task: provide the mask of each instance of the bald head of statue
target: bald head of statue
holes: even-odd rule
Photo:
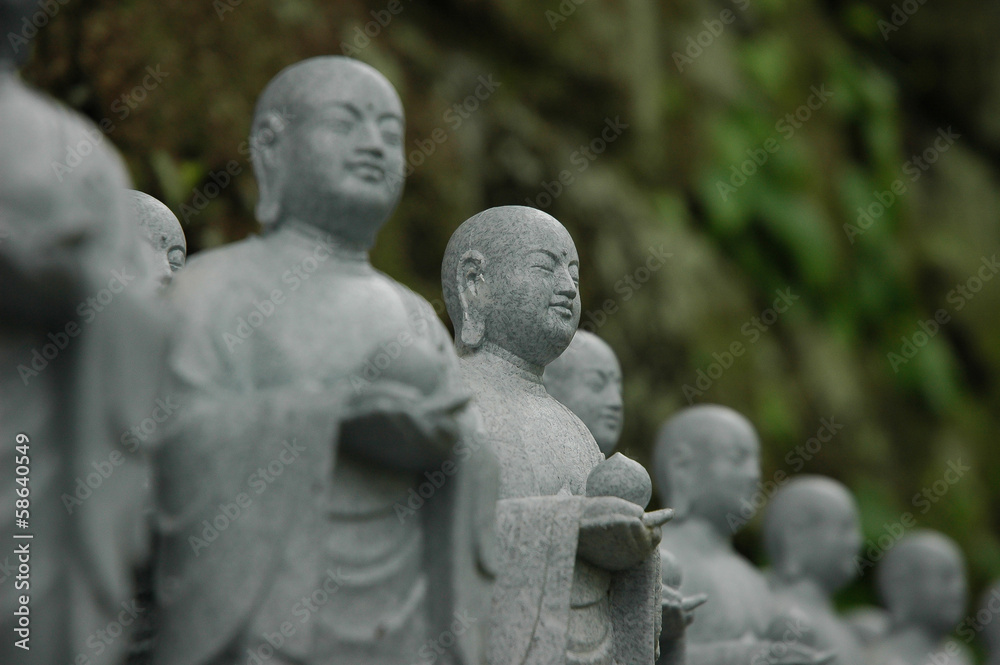
[[[186,262],[186,239],[180,222],[167,206],[152,196],[136,190],[129,190],[133,218],[139,229],[142,237],[145,241],[141,245],[145,260],[149,266],[151,277],[163,285],[167,285],[172,281],[173,273],[181,269]]]
[[[964,614],[967,591],[964,558],[956,542],[938,532],[929,530],[917,530],[900,539],[885,555],[876,572],[876,583],[879,594],[890,615],[893,627],[916,627],[936,639],[941,639],[953,630]]]
[[[706,520],[722,533],[732,533],[734,523],[746,522],[738,519],[744,504],[752,499],[760,480],[760,443],[754,426],[742,415],[730,408],[717,405],[699,405],[684,409],[666,421],[658,433],[653,456],[653,477],[661,501],[675,510],[675,522],[697,517]]]
[[[841,483],[829,478],[818,476],[801,476],[791,480],[774,495],[767,507],[764,518],[764,545],[778,579],[789,583],[804,579],[812,580],[830,595],[856,576],[855,558],[861,545],[861,535],[858,510],[851,494]]]
[[[37,26],[32,23],[33,14],[41,12],[38,3],[31,0],[0,0],[0,35],[4,36],[0,44],[0,70],[18,67],[26,61],[30,48],[29,27],[32,37],[37,31]]]
[[[543,379],[547,392],[575,413],[588,428],[606,457],[611,455],[617,445],[622,429],[623,419],[622,371],[617,357],[609,345],[596,335],[584,330],[578,330],[568,348],[545,368]]]
[[[579,260],[575,245],[567,230],[556,219],[537,209],[519,206],[502,206],[481,212],[465,221],[453,234],[446,248],[442,266],[442,287],[448,313],[454,325],[458,355],[468,355],[480,349],[499,348],[533,366],[539,373],[568,347],[577,329],[581,311],[579,291]]]
[[[265,229],[293,220],[328,234],[348,248],[367,250],[371,247],[380,228],[394,211],[402,192],[404,161],[403,152],[404,118],[401,101],[392,85],[378,71],[363,63],[343,56],[323,56],[304,60],[281,71],[266,87],[256,104],[250,141],[251,157],[259,188],[258,220]]]

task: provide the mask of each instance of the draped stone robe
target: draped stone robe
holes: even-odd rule
[[[587,427],[567,408],[547,394],[539,376],[485,349],[460,359],[464,376],[473,392],[487,438],[492,442],[500,464],[500,489],[497,507],[498,560],[488,661],[492,665],[601,665],[654,662],[658,632],[660,585],[659,558],[656,552],[634,570],[616,573],[602,570],[575,556],[588,473],[604,458]]]
[[[157,664],[192,665],[209,662],[243,662],[274,649],[276,662],[408,665],[438,636],[451,629],[453,662],[479,663],[484,620],[456,635],[452,627],[460,611],[484,616],[480,598],[489,599],[488,574],[481,564],[480,543],[492,538],[492,505],[489,484],[474,475],[488,461],[483,454],[456,460],[448,446],[414,451],[412,457],[432,459],[431,472],[450,461],[452,474],[413,516],[397,513],[425,478],[401,459],[380,464],[346,450],[338,436],[345,402],[384,371],[392,373],[399,348],[420,343],[431,348],[440,390],[464,392],[449,335],[427,302],[371,267],[364,256],[346,257],[309,227],[285,224],[277,230],[195,257],[174,282],[174,300],[185,315],[170,367],[173,385],[185,404],[157,459],[163,550],[156,586],[162,607]]]

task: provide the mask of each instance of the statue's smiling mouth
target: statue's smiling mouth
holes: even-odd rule
[[[562,315],[565,316],[572,317],[574,312],[573,303],[567,300],[568,301],[562,301],[551,303],[550,308],[554,309]]]
[[[367,160],[358,160],[360,161],[349,162],[347,165],[348,170],[364,180],[371,182],[380,182],[384,180],[386,172],[384,167],[378,162]]]

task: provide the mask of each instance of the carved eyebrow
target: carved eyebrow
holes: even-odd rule
[[[403,120],[400,116],[391,112],[387,112],[382,114],[378,117],[378,121],[381,122],[388,119],[390,120],[394,120],[402,124]]]
[[[335,106],[346,109],[352,113],[356,118],[360,119],[362,115],[361,111],[354,104],[350,102],[337,102]]]

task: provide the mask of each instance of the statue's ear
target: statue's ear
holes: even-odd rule
[[[489,290],[485,280],[485,257],[477,250],[468,250],[460,258],[457,269],[457,283],[459,287],[459,296],[462,309],[461,340],[462,344],[470,348],[476,348],[481,345],[485,337],[485,327]]]
[[[256,123],[249,142],[249,147],[258,182],[259,198],[256,209],[258,221],[265,225],[274,223],[280,216],[282,177],[277,150],[279,133],[286,128],[288,123],[273,112],[269,112]]]

